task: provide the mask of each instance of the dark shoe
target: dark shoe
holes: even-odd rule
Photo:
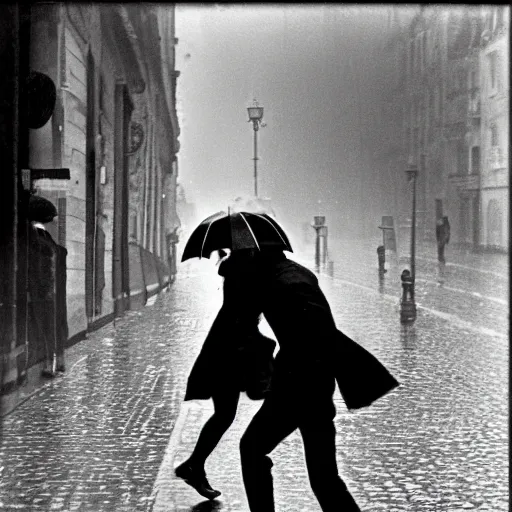
[[[42,376],[46,378],[51,378],[55,377],[55,373],[50,369],[43,369],[41,373]]]
[[[212,500],[221,495],[221,492],[212,488],[207,479],[204,470],[200,469],[196,469],[189,465],[187,461],[175,468],[175,475],[183,480],[205,498]]]

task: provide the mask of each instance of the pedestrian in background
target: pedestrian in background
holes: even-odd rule
[[[53,377],[56,371],[64,371],[64,346],[68,336],[68,331],[66,307],[66,260],[67,250],[55,242],[46,227],[57,217],[57,210],[52,202],[41,196],[30,195],[27,214],[30,225],[28,242],[29,246],[28,288],[29,296],[29,324],[34,337],[36,337],[36,347],[42,347],[44,354],[44,365],[41,374],[46,377]]]
[[[445,274],[445,246],[449,243],[450,235],[450,226],[447,215],[442,217],[438,219],[436,223],[436,233],[438,256],[438,279],[439,283],[443,283]]]
[[[253,252],[253,258],[247,261],[257,278],[252,280],[257,288],[250,294],[261,299],[261,310],[279,342],[279,351],[276,356],[270,391],[242,437],[240,445],[242,473],[250,510],[254,512],[271,512],[275,510],[271,469],[273,464],[269,455],[284,439],[297,429],[301,432],[310,483],[322,510],[326,512],[360,512],[360,509],[339,474],[337,468],[334,418],[336,413],[333,397],[336,380],[348,409],[355,409],[367,406],[399,384],[374,356],[337,329],[329,304],[318,284],[318,279],[310,270],[287,258],[281,250],[265,249]]]
[[[218,273],[224,277],[223,292],[223,304],[212,325],[189,376],[185,397],[185,401],[197,399],[212,399],[215,411],[202,428],[195,447],[190,457],[175,469],[176,476],[183,479],[200,494],[209,499],[214,499],[222,493],[212,488],[206,476],[205,467],[206,460],[213,451],[224,434],[234,421],[241,392],[245,391],[250,399],[262,399],[269,385],[275,342],[261,334],[258,328],[260,317],[259,301],[250,292],[256,288],[253,282],[254,276],[244,261],[247,256],[247,251],[235,251],[221,261]],[[227,256],[225,251],[218,251],[221,257]]]
[[[445,263],[445,257],[444,253],[445,247],[449,242],[450,236],[450,226],[447,215],[442,217],[438,219],[436,223],[436,234],[438,253],[438,262],[444,265]]]

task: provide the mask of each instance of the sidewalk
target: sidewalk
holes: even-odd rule
[[[509,254],[494,252],[475,252],[470,249],[451,244],[447,244],[445,250],[446,266],[462,268],[479,272],[489,273],[508,278],[510,263]],[[376,250],[377,246],[382,244],[382,237],[375,237],[370,241],[329,239],[329,254],[333,260],[336,254],[342,252],[351,246],[358,247],[366,252],[374,254],[375,265],[377,262],[377,257]],[[416,245],[416,259],[426,261],[437,264],[437,246],[435,242],[425,242],[417,240]],[[404,246],[398,246],[398,256],[401,258],[409,258],[411,254],[408,241]],[[310,244],[311,247],[314,252],[314,244]]]
[[[496,275],[509,278],[509,254],[490,252],[474,252],[469,249],[448,244],[445,249],[445,255],[447,268],[451,266],[470,269],[481,272],[487,272]],[[418,258],[426,259],[437,264],[437,248],[435,243],[418,243],[416,252]]]

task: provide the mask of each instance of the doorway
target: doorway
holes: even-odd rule
[[[85,246],[85,294],[86,312],[88,323],[92,322],[95,315],[95,295],[94,291],[95,273],[95,238],[96,216],[96,155],[95,151],[96,121],[95,88],[96,79],[94,58],[90,50],[87,56],[87,75],[86,79],[87,85],[86,136],[86,208],[85,215],[86,219],[85,228],[86,241]]]
[[[115,316],[121,316],[130,306],[129,265],[128,239],[129,233],[129,194],[128,171],[128,159],[127,155],[128,147],[130,120],[133,106],[125,83],[117,83],[115,89],[115,115],[114,138],[114,211],[113,254],[113,288],[114,310]]]

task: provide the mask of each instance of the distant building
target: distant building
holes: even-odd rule
[[[510,108],[509,104],[510,78],[510,8],[503,6],[489,6],[485,11],[485,21],[481,37],[481,50],[479,56],[481,99],[481,244],[489,249],[508,250],[509,242],[509,212],[510,208],[509,189],[509,124]]]
[[[385,124],[379,139],[385,141],[386,152],[378,149],[375,159],[376,167],[385,175],[379,174],[388,206],[392,201],[394,214],[399,218],[398,225],[411,222],[410,189],[405,183],[404,171],[409,158],[418,166],[417,195],[418,236],[420,240],[433,241],[436,218],[448,214],[452,228],[451,242],[474,249],[484,248],[508,250],[509,171],[508,165],[509,121],[509,8],[504,6],[421,5],[416,11],[402,6],[390,6],[388,43],[382,49],[375,73],[377,77],[387,76],[386,80],[378,83],[387,83],[381,104],[382,118]],[[412,19],[406,16],[413,13]]]
[[[180,241],[185,243],[188,236],[195,227],[195,225],[198,221],[196,214],[195,204],[187,201],[185,190],[182,184],[178,183],[177,186],[177,212],[180,223]]]

